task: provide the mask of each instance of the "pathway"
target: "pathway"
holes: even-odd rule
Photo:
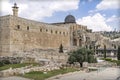
[[[70,73],[62,75],[61,75],[47,79],[48,80],[117,80],[117,79],[120,75],[120,69],[116,68],[107,68],[101,71],[95,71],[87,73],[82,71]],[[118,80],[120,80],[119,78]]]
[[[10,77],[0,78],[0,80],[31,80],[29,79],[16,76],[14,76]]]
[[[102,71],[95,71],[87,73],[82,71],[70,73],[62,75],[59,75],[45,80],[120,80],[120,69],[116,68],[105,68],[107,69],[103,69]],[[11,76],[13,77],[0,78],[0,80],[31,80],[29,79],[16,76]]]

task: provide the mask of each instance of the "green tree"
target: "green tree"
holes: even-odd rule
[[[59,53],[63,53],[63,45],[61,44],[59,48]]]
[[[120,59],[120,46],[118,46],[117,58],[119,61]]]
[[[92,49],[92,45],[89,45],[89,49]]]
[[[93,63],[97,62],[96,58],[94,56],[94,52],[91,50],[87,50],[87,54],[86,61],[89,63]]]
[[[104,45],[104,53],[103,51],[104,55],[104,58],[106,58],[106,45]]]
[[[84,49],[86,48],[81,48],[77,50],[72,52],[71,53],[68,59],[68,63],[73,64],[75,63],[73,62],[78,62],[80,65],[81,68],[83,66],[83,62],[90,62],[88,63],[96,62],[93,60],[97,60],[94,58],[94,52],[92,50]]]

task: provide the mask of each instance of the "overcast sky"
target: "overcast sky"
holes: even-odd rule
[[[120,0],[0,0],[0,16],[9,15],[7,14],[12,14],[12,9],[11,7],[13,6],[14,2],[16,2],[19,8],[19,17],[21,17],[38,21],[42,22],[51,23],[60,22],[64,22],[64,18],[69,14],[75,16],[76,20],[77,23],[80,24],[88,26],[89,29],[93,29],[93,31],[112,31],[116,29],[117,30],[119,29],[120,31]]]

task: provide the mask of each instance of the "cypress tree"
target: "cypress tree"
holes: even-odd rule
[[[120,60],[120,46],[118,46],[117,57],[118,60]]]
[[[106,58],[106,45],[104,45],[104,58]]]
[[[63,53],[63,48],[62,43],[59,48],[59,53]]]
[[[89,49],[91,50],[92,49],[92,45],[89,45]]]

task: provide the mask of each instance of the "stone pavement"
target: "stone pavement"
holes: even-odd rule
[[[0,78],[0,80],[31,80],[29,79],[16,76],[14,76],[10,77]]]
[[[82,71],[70,73],[62,75],[61,75],[47,79],[48,80],[117,80],[117,79],[120,75],[120,69],[116,68],[107,68],[105,69],[101,70],[103,71],[96,71],[87,73]],[[118,80],[120,80],[119,78]]]
[[[102,70],[96,71],[95,71],[87,73],[82,71],[70,73],[62,75],[57,75],[59,76],[52,77],[48,79],[45,80],[120,80],[119,76],[120,78],[120,69],[116,68],[107,68]],[[31,80],[29,79],[16,76],[11,76],[13,77],[0,78],[0,80]]]

